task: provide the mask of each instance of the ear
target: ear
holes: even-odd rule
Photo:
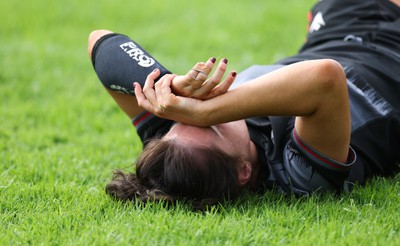
[[[246,161],[241,161],[238,166],[238,178],[240,185],[243,185],[247,183],[250,179],[252,172],[252,166],[250,162]]]

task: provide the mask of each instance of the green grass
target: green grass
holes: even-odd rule
[[[239,71],[253,64],[266,64],[295,53],[305,38],[306,14],[313,0],[257,1],[223,0],[184,1],[180,0],[164,1],[110,1],[48,1],[42,0],[22,1],[4,0],[0,8],[0,126],[0,245],[11,245],[228,245],[400,245],[400,191],[399,178],[371,180],[366,187],[357,187],[352,194],[336,197],[329,195],[302,200],[288,199],[272,193],[261,196],[250,195],[235,203],[217,207],[205,213],[193,213],[183,203],[169,209],[160,204],[124,204],[113,201],[106,196],[103,190],[114,168],[130,169],[141,148],[140,141],[130,123],[104,91],[97,80],[86,53],[86,37],[92,29],[104,28],[127,34],[140,43],[164,64],[177,73],[183,73],[196,62],[213,56],[229,58],[231,68]]]

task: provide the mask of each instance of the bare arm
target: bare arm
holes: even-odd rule
[[[171,78],[166,77],[153,89],[150,75],[142,94],[139,84],[135,86],[135,92],[140,106],[161,117],[168,118],[189,124],[201,126],[207,126],[254,116],[290,115],[297,116],[295,125],[296,129],[303,141],[315,149],[336,160],[344,162],[347,158],[350,139],[350,114],[346,79],[342,68],[337,62],[330,60],[318,60],[297,63],[258,78],[217,97],[204,101],[180,97],[172,94],[169,87]],[[163,105],[166,110],[160,110],[158,105]]]

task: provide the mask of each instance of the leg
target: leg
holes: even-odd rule
[[[131,119],[132,119],[142,112],[145,111],[139,107],[135,97],[130,95],[123,94],[107,89],[106,89],[109,94],[111,95],[114,100],[127,116]]]
[[[152,57],[139,45],[127,37],[119,34],[109,35],[114,33],[107,30],[96,30],[89,35],[88,44],[88,53],[92,60],[96,72],[100,80],[108,92],[127,116],[132,119],[143,111],[138,105],[133,90],[133,82],[139,82],[143,86],[148,74],[156,68],[160,69],[161,72],[160,77],[170,72],[166,69]]]
[[[105,88],[106,90],[112,97],[118,105],[130,119],[132,119],[137,115],[143,111],[138,105],[135,97],[131,95],[124,94]],[[105,30],[97,30],[92,32],[89,36],[88,43],[88,52],[90,57],[92,57],[92,54],[93,48],[95,44],[99,39],[105,35],[112,33],[111,31]]]

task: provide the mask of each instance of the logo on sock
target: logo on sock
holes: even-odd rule
[[[143,50],[138,47],[132,42],[128,42],[120,45],[121,49],[132,58],[132,59],[137,61],[139,66],[146,67],[146,68],[151,66],[155,64],[155,60],[146,55]]]

